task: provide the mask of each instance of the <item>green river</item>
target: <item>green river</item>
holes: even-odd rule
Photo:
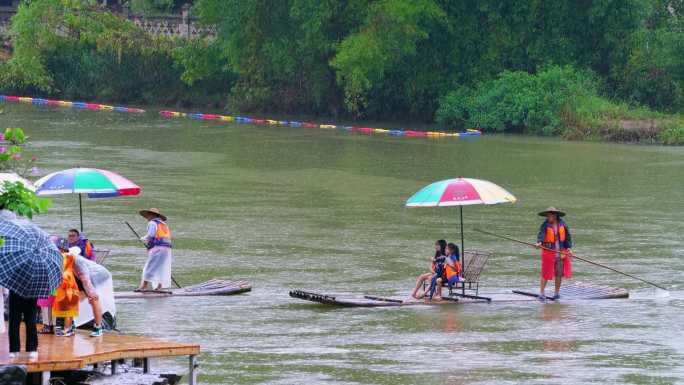
[[[114,250],[107,263],[118,289],[131,289],[137,284],[146,256],[122,221],[131,221],[141,232],[146,224],[136,211],[153,205],[166,213],[175,238],[173,272],[182,284],[198,283],[215,277],[248,278],[255,288],[250,294],[225,297],[183,298],[117,302],[121,331],[202,344],[200,382],[204,384],[621,384],[671,384],[684,382],[684,290],[684,224],[681,217],[684,194],[684,148],[587,143],[514,136],[485,136],[468,140],[403,138],[359,135],[336,131],[244,125],[163,118],[154,111],[139,115],[3,104],[0,127],[23,127],[33,139],[29,152],[37,154],[42,173],[78,166],[94,166],[118,172],[139,184],[144,191],[139,197],[84,200],[86,233],[100,247]],[[331,308],[290,298],[287,291],[296,288],[333,293],[407,296],[416,276],[428,269],[435,239],[458,240],[458,212],[455,208],[407,209],[402,205],[409,196],[431,181],[460,176],[487,179],[503,186],[520,199],[515,205],[466,207],[466,247],[494,252],[482,279],[484,292],[499,293],[538,286],[539,256],[534,249],[481,235],[472,229],[480,228],[534,242],[541,219],[535,213],[551,204],[564,208],[575,239],[575,253],[672,288],[668,295],[623,276],[576,261],[574,280],[630,288],[631,299],[558,303],[520,302],[427,307],[355,309]],[[77,197],[68,195],[54,198],[54,208],[36,221],[49,232],[60,233],[78,225]],[[153,361],[154,370],[186,373],[186,359],[162,359]]]

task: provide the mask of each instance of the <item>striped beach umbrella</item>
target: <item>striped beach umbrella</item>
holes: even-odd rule
[[[460,212],[461,242],[461,252],[463,256],[464,250],[463,219],[463,206],[474,205],[490,205],[508,203],[515,203],[518,199],[503,188],[491,182],[483,180],[467,178],[456,178],[435,182],[421,189],[407,200],[406,207],[412,208],[421,207],[442,207],[459,206]]]
[[[133,196],[137,195],[141,192],[141,188],[137,185],[123,176],[107,170],[92,168],[74,168],[52,173],[42,178],[35,182],[37,189],[36,194],[40,196],[48,196],[66,194],[78,194],[79,198],[79,211],[80,215],[81,231],[83,230],[82,195],[84,194],[91,198],[98,198],[124,196]]]

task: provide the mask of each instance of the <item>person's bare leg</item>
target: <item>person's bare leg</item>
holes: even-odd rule
[[[73,318],[71,317],[65,317],[64,320],[64,330],[67,331],[71,327],[73,322]]]
[[[559,293],[561,286],[562,281],[562,277],[558,276],[555,279],[555,295],[559,295]]]
[[[43,307],[41,308],[41,312],[43,323],[43,325],[51,326],[52,324],[51,309],[50,307]]]
[[[416,299],[417,299],[421,298],[417,294],[421,287],[423,286],[426,279],[426,274],[428,277],[431,273],[424,273],[418,277],[416,285],[413,291],[411,296]]]
[[[547,282],[547,280],[542,277],[541,279],[540,286],[540,296],[543,296],[545,299],[545,289]]]
[[[442,299],[442,282],[443,282],[442,278],[438,278],[436,282],[436,295],[434,296],[434,300],[439,301]]]
[[[140,284],[140,285],[137,290],[141,291],[148,290],[149,288],[149,282],[143,279]]]
[[[94,321],[96,326],[102,326],[102,319],[103,317],[102,312],[102,308],[99,300],[94,300],[90,302],[92,307],[94,317]]]

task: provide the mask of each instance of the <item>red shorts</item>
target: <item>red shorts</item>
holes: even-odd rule
[[[541,255],[542,264],[541,271],[541,277],[546,280],[551,280],[555,279],[557,275],[556,268],[556,259],[557,253],[553,251],[546,250],[542,250]],[[562,266],[562,272],[558,272],[560,277],[561,276],[564,278],[571,278],[572,274],[571,261],[571,257],[567,257],[561,260]]]

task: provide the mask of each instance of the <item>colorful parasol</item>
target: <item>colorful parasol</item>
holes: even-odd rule
[[[423,188],[408,199],[405,206],[410,208],[421,207],[440,207],[459,206],[460,210],[461,240],[461,255],[464,256],[463,213],[462,206],[483,204],[490,205],[506,203],[515,203],[518,199],[509,192],[501,187],[491,182],[483,180],[467,178],[456,178],[435,182]]]
[[[74,168],[52,173],[42,178],[34,183],[37,188],[36,194],[40,196],[45,196],[65,194],[79,194],[79,207],[81,226],[81,232],[83,229],[82,201],[81,196],[84,194],[91,198],[98,198],[124,196],[133,196],[137,195],[141,192],[141,188],[137,185],[123,176],[107,170],[91,168]]]

